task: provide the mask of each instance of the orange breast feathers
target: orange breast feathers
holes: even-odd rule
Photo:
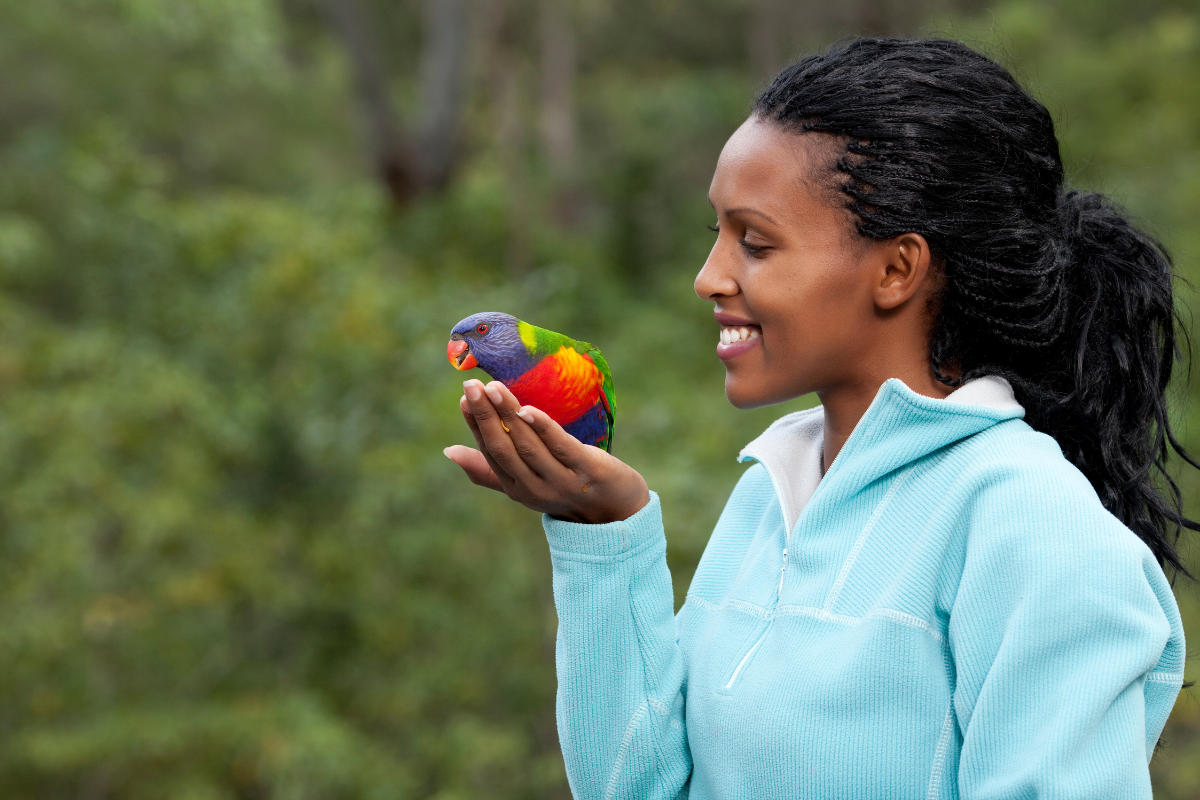
[[[600,401],[603,376],[590,357],[564,345],[556,354],[547,357],[507,386],[522,404],[537,407],[561,425],[573,422]]]

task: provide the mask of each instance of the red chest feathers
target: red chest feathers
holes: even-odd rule
[[[603,376],[590,357],[571,348],[563,347],[555,354],[546,358],[513,382],[509,383],[508,387],[523,405],[530,405],[540,409],[561,425],[573,422],[600,401]]]

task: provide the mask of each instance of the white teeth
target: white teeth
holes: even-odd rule
[[[760,337],[761,333],[757,328],[739,327],[722,327],[720,330],[720,342],[725,345],[729,345],[743,341],[752,341]]]

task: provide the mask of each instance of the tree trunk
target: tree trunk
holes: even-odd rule
[[[565,0],[541,0],[541,54],[540,131],[543,150],[553,170],[561,175],[572,169],[575,153],[575,130],[573,88],[576,68],[576,54],[575,37],[571,16],[571,4]]]
[[[424,187],[442,188],[450,180],[457,159],[459,123],[465,97],[468,62],[468,24],[465,0],[424,0],[425,42],[421,60],[422,144],[422,174]]]
[[[349,56],[366,137],[374,170],[397,206],[407,205],[421,190],[443,187],[452,175],[458,154],[458,124],[465,98],[465,81],[469,48],[465,0],[425,0],[425,27],[420,79],[422,107],[420,135],[416,138],[399,122],[390,102],[387,77],[379,57],[379,50],[360,0],[324,0],[326,11]]]
[[[421,187],[421,181],[414,147],[396,121],[388,94],[387,81],[378,57],[378,48],[358,0],[325,0],[325,8],[334,27],[347,49],[354,75],[355,87],[373,167],[396,205],[406,205]]]
[[[539,121],[541,145],[554,182],[549,211],[551,218],[563,227],[572,228],[581,220],[584,197],[577,182],[574,86],[577,69],[574,4],[568,0],[541,0],[540,93],[540,117]]]
[[[783,65],[783,50],[781,38],[784,33],[781,0],[753,0],[749,17],[747,34],[748,60],[751,73],[757,81],[764,82],[771,78]]]

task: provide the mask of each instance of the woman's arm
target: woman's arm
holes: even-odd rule
[[[554,569],[554,595],[559,617],[556,657],[558,679],[557,716],[561,746],[575,798],[684,798],[692,766],[684,719],[685,677],[674,619],[672,585],[665,558],[665,544],[658,498],[652,493],[650,502],[630,519],[601,525],[585,525],[544,518]]]
[[[1147,764],[1183,678],[1183,631],[1169,584],[1147,547],[1096,503],[1083,506],[1076,499],[1090,489],[1080,475],[1041,481],[1028,476],[1014,488],[984,500],[972,519],[963,572],[950,615],[949,637],[958,677],[954,703],[963,737],[958,782],[963,800],[1006,800],[1017,797],[1098,798],[1152,798]]]
[[[478,452],[465,447],[447,448],[447,455],[464,469],[473,482],[499,491],[544,514],[543,520],[551,550],[555,602],[559,617],[556,660],[559,683],[557,713],[560,741],[573,794],[577,798],[621,798],[657,800],[686,797],[691,761],[684,722],[685,674],[674,621],[672,585],[665,558],[665,543],[659,502],[636,471],[599,449],[581,444],[539,410],[521,407],[503,384],[464,384],[463,414],[479,445]]]

